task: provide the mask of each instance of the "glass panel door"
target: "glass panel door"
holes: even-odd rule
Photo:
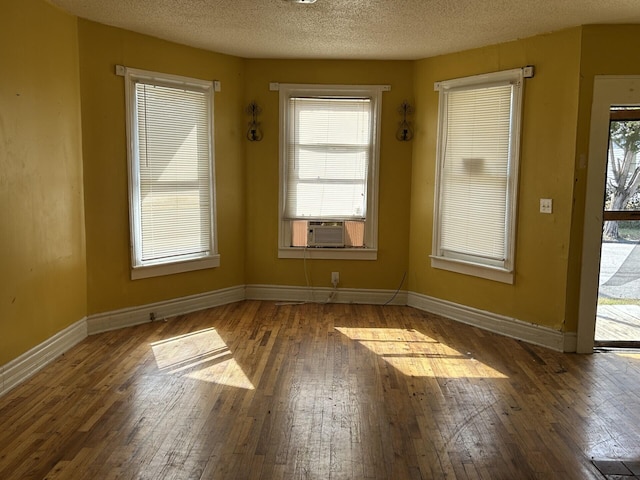
[[[640,154],[640,107],[612,107],[610,114],[609,140],[602,239],[595,344],[599,346],[640,346]]]

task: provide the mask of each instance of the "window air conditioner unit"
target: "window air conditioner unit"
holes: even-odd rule
[[[317,222],[309,221],[307,243],[308,247],[344,247],[344,226],[343,222]]]

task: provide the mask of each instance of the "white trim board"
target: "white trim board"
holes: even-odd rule
[[[421,310],[502,335],[513,338],[561,352],[576,352],[576,333],[566,333],[546,327],[526,322],[513,318],[435,298],[413,292],[409,292],[407,305]]]
[[[13,360],[0,367],[0,397],[19,384],[25,381],[41,369],[79,343],[87,337],[87,329],[86,318],[83,318],[52,336],[43,342],[29,350]]]
[[[246,300],[253,300],[278,301],[312,303],[346,303],[379,305],[388,303],[394,305],[407,305],[407,291],[400,290],[396,295],[396,290],[374,289],[357,289],[337,288],[333,296],[334,289],[325,287],[310,287],[267,285],[246,285]]]
[[[246,298],[244,286],[236,286],[214,291],[133,307],[92,315],[87,318],[87,328],[90,335],[149,322],[152,313],[155,321],[171,317],[243,300]]]

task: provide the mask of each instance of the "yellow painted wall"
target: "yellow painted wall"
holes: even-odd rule
[[[575,178],[575,206],[572,224],[569,276],[567,290],[567,326],[570,331],[577,329],[582,255],[583,225],[585,214],[585,203],[588,153],[590,130],[591,107],[593,98],[593,84],[595,75],[640,75],[640,51],[637,47],[640,34],[640,25],[589,25],[582,27],[582,43],[580,72],[581,84],[579,100],[579,116],[577,124],[577,133],[576,146],[577,156]]]
[[[426,295],[557,329],[564,329],[569,245],[570,241],[579,79],[581,28],[577,28],[508,43],[422,60],[416,63],[415,84],[418,134],[414,142],[412,180],[409,290]],[[520,67],[535,64],[535,78],[526,81],[524,95],[516,250],[515,283],[510,285],[431,268],[429,256],[431,252],[438,100],[438,95],[432,87],[436,81]],[[551,215],[539,213],[539,198],[552,198],[554,211]]]
[[[80,54],[84,165],[88,280],[88,314],[95,314],[244,284],[245,197],[242,119],[243,99],[243,59],[196,49],[80,19],[78,23]],[[218,245],[222,263],[218,268],[132,281],[130,275],[129,233],[124,78],[115,75],[115,64],[141,69],[205,79],[221,81],[221,92],[214,95],[215,158],[217,205]]]
[[[247,179],[247,203],[246,284],[290,285],[301,286],[306,284],[303,259],[277,259],[278,235],[278,179],[279,171],[278,128],[279,108],[277,91],[269,91],[269,82],[325,84],[390,84],[392,91],[383,93],[381,133],[378,256],[377,261],[353,260],[307,260],[307,270],[313,286],[330,287],[331,271],[340,271],[340,288],[360,288],[393,289],[397,288],[408,265],[408,246],[411,163],[412,146],[410,142],[399,142],[394,138],[400,118],[397,109],[404,99],[413,102],[413,62],[405,61],[257,60],[247,60],[245,105],[254,100],[264,109],[260,119],[264,132],[264,139],[260,142],[248,143],[246,147]]]
[[[2,0],[0,6],[0,196],[0,366],[86,316],[86,271],[84,238],[80,108],[76,19],[38,0]]]

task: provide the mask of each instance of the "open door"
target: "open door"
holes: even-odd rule
[[[610,111],[609,134],[604,190],[605,194],[596,323],[594,346],[640,347],[640,146],[640,106],[627,106],[611,106]]]
[[[612,106],[630,110],[640,105],[640,76],[595,76],[594,83],[588,159],[583,156],[578,160],[580,165],[587,168],[587,178],[585,206],[579,312],[576,347],[578,353],[591,353],[596,343],[596,320],[600,285],[604,284],[602,293],[613,297],[614,289],[635,283],[628,274],[633,268],[635,255],[629,256],[636,250],[634,245],[626,256],[621,252],[616,264],[603,263],[601,276],[601,258],[604,218],[604,211],[607,210],[607,221],[632,221],[636,213],[623,209],[621,214],[613,205],[605,207],[607,176],[607,162],[609,155],[609,142]],[[598,332],[598,337],[611,335]],[[598,338],[598,342],[606,340]],[[610,304],[616,303],[611,299]]]

